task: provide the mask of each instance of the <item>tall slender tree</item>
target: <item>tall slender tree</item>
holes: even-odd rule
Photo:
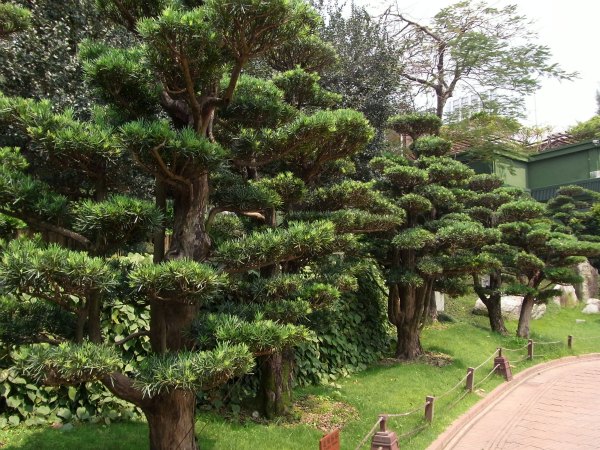
[[[482,247],[474,258],[480,264],[473,264],[471,274],[474,291],[487,308],[491,330],[503,334],[508,333],[504,323],[501,306],[501,300],[504,284],[508,281],[503,269],[506,256],[504,246],[496,243],[495,244]],[[502,205],[526,196],[524,192],[517,188],[505,187],[502,179],[496,175],[480,174],[473,177],[469,182],[468,188],[470,192],[465,201],[466,213],[487,228],[496,229],[499,224],[499,215],[497,211]]]
[[[469,273],[465,268],[465,262],[471,258],[475,250],[497,238],[496,233],[462,213],[465,189],[470,178],[474,175],[473,171],[461,163],[446,156],[452,146],[450,142],[433,135],[439,131],[440,119],[434,116],[409,115],[390,118],[390,124],[393,129],[400,132],[411,131],[416,139],[412,146],[410,158],[393,154],[388,154],[371,160],[372,167],[382,176],[382,187],[386,189],[390,200],[405,211],[406,217],[404,224],[391,233],[385,241],[387,252],[381,255],[380,260],[387,269],[388,297],[388,319],[397,329],[396,357],[406,359],[414,359],[423,353],[420,341],[420,332],[426,322],[429,300],[434,288],[450,291],[462,284],[461,277]]]
[[[527,19],[518,13],[516,4],[498,8],[485,3],[467,0],[455,3],[442,9],[428,22],[415,21],[395,6],[390,7],[387,12],[387,21],[402,46],[403,53],[400,62],[403,69],[402,76],[409,81],[417,92],[425,92],[433,95],[435,100],[435,112],[439,117],[443,116],[446,103],[457,92],[473,91],[480,96],[485,106],[514,113],[514,106],[521,106],[523,97],[539,88],[539,77],[544,76],[562,79],[571,79],[575,74],[566,72],[557,64],[550,61],[551,54],[547,46],[535,43],[536,35]],[[491,89],[496,90],[494,99],[485,92]]]

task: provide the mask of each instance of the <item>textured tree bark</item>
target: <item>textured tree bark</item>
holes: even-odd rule
[[[396,358],[406,360],[413,360],[423,354],[423,350],[420,341],[418,330],[416,330],[408,323],[403,323],[399,326],[397,326],[397,342],[395,356]]]
[[[174,212],[173,238],[165,259],[188,258],[199,262],[206,258],[210,250],[211,242],[205,227],[205,218],[207,210],[209,190],[208,173],[203,173],[191,178],[190,187],[175,195],[173,204]]]
[[[150,340],[152,351],[159,354],[165,353],[167,351],[166,338],[166,330],[165,317],[163,307],[163,302],[157,301],[152,301],[150,307]]]
[[[176,351],[189,350],[193,348],[194,342],[189,332],[192,323],[197,316],[199,310],[198,306],[194,304],[176,303],[168,303],[163,306],[163,310],[165,327],[165,336],[166,347],[168,351]]]
[[[259,400],[264,416],[270,419],[281,416],[290,412],[292,407],[292,385],[294,361],[294,353],[292,349],[286,348],[280,352],[276,352],[270,355],[259,358],[260,370],[260,385]]]
[[[159,395],[153,398],[151,407],[143,409],[148,422],[149,430],[150,450],[198,450],[194,429],[196,396],[193,392],[176,389],[170,392]]]
[[[534,297],[531,295],[526,295],[523,301],[518,324],[517,331],[517,336],[523,338],[528,338],[530,330],[529,329],[531,318],[532,311],[534,304]]]
[[[498,293],[494,293],[487,297],[480,298],[487,308],[490,325],[492,331],[497,332],[501,334],[506,335],[508,332],[505,326],[503,316],[502,318],[501,300],[501,296],[499,292]]]
[[[83,341],[85,329],[85,325],[87,320],[87,308],[81,308],[76,311],[77,318],[75,332],[75,343],[81,344]]]
[[[479,298],[484,304],[488,312],[488,316],[490,324],[491,330],[504,335],[509,334],[505,326],[501,308],[501,294],[500,290],[502,282],[500,273],[495,271],[490,274],[490,284],[485,288],[481,285],[481,281],[477,275],[473,275],[473,283],[474,289]]]
[[[101,312],[101,297],[100,293],[95,291],[90,293],[87,299],[87,315],[88,335],[91,342],[98,344],[102,342]]]
[[[415,289],[411,287],[404,287],[393,284],[390,288],[388,300],[388,318],[390,318],[390,322],[396,326],[397,338],[395,357],[399,359],[410,360],[415,359],[423,353],[419,336],[421,321],[428,303],[425,298],[426,293],[431,291],[426,287],[419,289]]]
[[[164,260],[165,252],[165,228],[164,224],[162,224],[155,232],[153,236],[153,262],[156,264]],[[155,205],[164,215],[166,212],[166,192],[164,182],[158,179],[155,182]]]

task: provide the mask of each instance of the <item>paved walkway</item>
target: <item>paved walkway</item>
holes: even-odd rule
[[[551,450],[585,450],[600,449],[600,354],[580,358],[566,358],[528,369],[490,394],[470,411],[456,421],[429,449],[484,450],[490,449]]]

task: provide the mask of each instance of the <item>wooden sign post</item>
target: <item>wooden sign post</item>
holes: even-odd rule
[[[319,450],[340,450],[340,430],[336,429],[323,437],[319,442]]]

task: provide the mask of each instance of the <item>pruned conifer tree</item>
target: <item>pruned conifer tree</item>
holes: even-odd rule
[[[506,293],[524,296],[517,331],[517,337],[529,337],[531,313],[535,303],[544,303],[558,292],[552,288],[557,284],[573,284],[581,280],[574,270],[574,265],[584,261],[586,257],[597,256],[600,251],[600,244],[578,239],[575,235],[566,233],[563,224],[558,226],[551,218],[546,205],[531,199],[519,199],[502,205],[498,210],[499,218],[499,229],[502,235],[501,240],[493,252],[502,255],[503,270],[512,278],[506,288]]]
[[[365,147],[374,133],[362,113],[334,107],[340,97],[321,88],[315,70],[323,61],[310,62],[324,45],[315,33],[320,17],[302,0],[176,2],[99,0],[100,12],[131,32],[131,47],[117,48],[101,42],[87,42],[79,47],[87,80],[98,99],[90,117],[81,117],[75,109],[58,110],[46,101],[1,97],[0,120],[18,129],[38,158],[31,164],[15,149],[4,149],[0,169],[0,213],[25,223],[31,232],[43,232],[46,240],[13,239],[3,244],[0,271],[2,289],[27,302],[51,302],[73,317],[72,335],[54,336],[63,343],[23,347],[16,363],[30,377],[51,385],[73,385],[97,379],[116,395],[141,408],[149,424],[150,449],[198,449],[194,431],[195,391],[211,389],[252,370],[260,370],[264,413],[271,418],[290,407],[291,348],[309,334],[297,321],[313,309],[322,307],[345,290],[356,289],[356,274],[352,272],[351,256],[361,249],[351,232],[385,231],[402,223],[402,212],[373,190],[373,184],[342,181],[351,166],[350,158]],[[121,301],[143,303],[150,308],[150,327],[130,339],[148,334],[152,351],[136,368],[127,371],[117,347],[103,337],[99,324],[101,308],[108,308],[118,294]],[[153,239],[154,264],[115,264],[120,253],[143,245]],[[273,79],[254,78],[243,72],[248,62],[265,56],[277,71]],[[49,171],[69,172],[77,177],[64,184],[44,175]],[[284,45],[296,45],[304,51],[278,52]],[[168,248],[164,248],[166,229],[171,230]]]
[[[423,353],[419,334],[426,322],[429,300],[434,289],[449,292],[456,292],[465,288],[464,276],[470,273],[471,261],[479,248],[497,239],[497,233],[474,220],[464,213],[464,199],[468,198],[467,185],[474,172],[466,166],[448,156],[451,146],[450,142],[436,136],[441,124],[439,119],[433,115],[410,114],[392,117],[389,122],[390,128],[399,133],[410,135],[415,140],[406,156],[395,154],[386,154],[371,161],[371,165],[381,176],[380,184],[392,205],[405,211],[405,222],[385,237],[379,259],[386,269],[389,293],[388,300],[388,319],[397,329],[396,357],[404,359],[414,359]]]
[[[482,247],[472,262],[471,273],[474,291],[487,308],[491,330],[506,335],[508,332],[505,326],[501,308],[501,299],[503,292],[503,285],[506,280],[503,276],[503,261],[506,256],[502,251],[502,246],[493,245]],[[469,192],[465,200],[466,212],[472,219],[477,221],[487,228],[492,229],[497,229],[499,222],[499,216],[498,209],[503,205],[527,195],[520,189],[504,186],[503,180],[496,175],[478,174],[471,178],[468,185]]]

